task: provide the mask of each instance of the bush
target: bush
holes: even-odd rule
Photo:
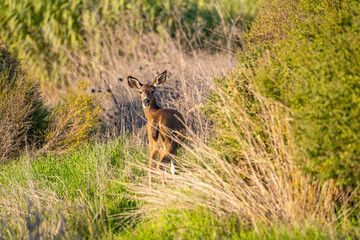
[[[59,104],[54,109],[50,116],[51,122],[49,127],[44,134],[46,143],[39,152],[41,153],[47,151],[53,151],[60,152],[70,150],[74,148],[86,145],[91,139],[91,135],[94,133],[99,122],[99,116],[102,110],[100,103],[96,98],[97,97],[85,92],[88,86],[85,82],[81,82],[77,89],[72,92],[68,93],[68,95],[62,98]]]
[[[23,150],[27,146],[35,147],[41,153],[50,150],[63,151],[84,145],[90,140],[91,133],[95,130],[98,124],[99,116],[101,109],[96,97],[86,93],[87,84],[83,83],[79,85],[78,89],[63,97],[58,105],[50,111],[43,103],[38,86],[25,72],[20,69],[21,65],[4,46],[0,46],[0,154],[0,160],[5,160],[15,156]]]
[[[261,105],[258,98],[254,96],[254,92],[247,78],[243,74],[242,70],[240,68],[233,72],[228,78],[216,79],[218,90],[209,95],[205,107],[202,109],[207,117],[216,123],[214,130],[216,132],[213,145],[219,152],[224,157],[230,162],[237,164],[243,159],[242,152],[246,149],[243,149],[243,144],[239,142],[239,139],[245,139],[246,137],[253,139],[250,141],[257,141],[261,136],[261,141],[265,142],[271,137],[261,129],[267,124],[267,119],[261,116],[262,112]],[[246,125],[247,120],[252,123],[250,125]],[[229,105],[218,104],[225,102]],[[271,152],[271,147],[266,150]]]
[[[48,111],[43,102],[37,85],[24,72],[20,70],[20,66],[18,62],[7,49],[4,45],[0,45],[0,160],[3,161],[15,155],[27,145],[34,143],[41,143],[43,140],[41,132],[46,129],[48,123],[47,119],[48,115]]]
[[[254,74],[252,78],[259,89],[269,97],[275,99],[291,109],[293,120],[293,132],[296,139],[297,151],[296,161],[304,169],[320,180],[334,179],[337,185],[350,186],[358,185],[360,180],[360,151],[358,147],[360,143],[360,70],[359,66],[360,58],[360,3],[354,0],[344,1],[316,1],[302,0],[297,2],[289,1],[265,1],[260,12],[264,13],[257,17],[252,28],[246,37],[247,43],[246,52],[240,56],[242,63]],[[262,31],[263,22],[267,22],[267,27]],[[277,10],[277,5],[281,6],[282,11]],[[285,19],[278,25],[279,19]]]

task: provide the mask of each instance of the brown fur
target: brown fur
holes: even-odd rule
[[[180,145],[179,142],[183,140],[186,130],[183,117],[178,111],[171,109],[165,109],[161,108],[157,105],[154,93],[156,86],[163,84],[166,79],[166,71],[156,77],[152,84],[141,84],[136,78],[129,76],[128,79],[128,83],[130,87],[138,89],[141,95],[141,100],[143,104],[145,116],[148,121],[147,125],[147,129],[149,141],[150,158],[149,169],[149,184],[151,188],[151,172],[153,164],[159,154],[160,160],[157,164],[157,169],[165,170],[164,164],[168,164],[172,160],[172,156],[176,154],[176,152]],[[146,109],[144,103],[148,101],[148,106]],[[163,177],[163,184],[165,184],[165,177]]]

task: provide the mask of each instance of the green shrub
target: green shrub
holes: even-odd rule
[[[100,103],[95,96],[85,92],[88,86],[85,82],[81,82],[77,89],[62,97],[60,102],[54,109],[50,116],[51,122],[49,127],[44,134],[46,143],[40,151],[41,153],[49,150],[59,152],[66,151],[86,145],[91,140],[91,136],[95,131],[99,122],[99,116],[102,110]]]
[[[5,46],[0,45],[0,160],[4,161],[6,159],[15,155],[27,145],[41,143],[43,140],[41,133],[47,128],[48,122],[47,118],[49,113],[42,100],[38,87],[31,78],[22,71],[18,62],[7,49]]]
[[[0,160],[4,160],[14,156],[19,153],[27,146],[35,147],[41,153],[51,150],[60,152],[81,146],[89,142],[91,135],[97,127],[101,110],[99,101],[93,95],[86,93],[88,85],[83,82],[79,85],[77,89],[67,95],[62,97],[60,103],[55,106],[51,111],[43,103],[38,86],[31,77],[21,70],[21,66],[14,56],[9,52],[5,46],[0,46],[0,155]]]
[[[208,96],[206,104],[203,110],[206,115],[217,124],[214,130],[216,132],[213,146],[230,162],[238,164],[243,158],[243,145],[238,141],[243,138],[245,143],[249,139],[244,136],[251,137],[253,142],[260,138],[266,142],[269,138],[268,134],[263,131],[263,126],[267,125],[267,119],[261,116],[262,112],[260,100],[254,96],[254,92],[249,82],[242,69],[239,68],[226,79],[215,79],[219,91],[213,92]],[[271,147],[266,150],[271,152]],[[251,121],[251,125],[246,124]]]
[[[265,1],[260,12],[246,38],[247,42],[246,52],[240,55],[240,60],[253,74],[253,80],[262,92],[288,107],[292,112],[294,132],[297,148],[297,156],[295,160],[308,172],[322,180],[334,179],[337,185],[353,186],[359,184],[360,178],[360,115],[359,107],[360,103],[360,3],[354,0],[344,1],[312,1],[306,0],[296,1]],[[277,10],[277,5],[281,6],[282,11]],[[265,21],[267,25],[263,28]]]

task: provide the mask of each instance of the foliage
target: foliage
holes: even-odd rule
[[[20,69],[20,65],[17,61],[7,49],[6,47],[1,45],[0,48],[0,160],[2,161],[18,153],[27,145],[40,143],[43,139],[41,136],[41,132],[47,128],[48,122],[48,111],[43,102],[39,92],[38,87],[30,77]]]
[[[24,60],[36,77],[41,80],[41,84],[61,87],[68,85],[63,75],[63,70],[67,68],[68,51],[81,50],[86,42],[86,36],[96,42],[94,46],[98,50],[95,54],[99,55],[100,35],[99,30],[121,25],[136,31],[140,35],[144,32],[154,31],[162,35],[166,32],[173,36],[178,36],[182,39],[182,43],[191,47],[196,44],[202,44],[206,40],[210,42],[219,38],[219,33],[214,33],[214,29],[221,25],[228,26],[239,25],[244,28],[247,21],[251,20],[257,8],[257,1],[244,0],[240,1],[231,0],[221,1],[206,0],[198,1],[191,0],[179,1],[169,0],[165,1],[155,0],[139,1],[141,0],[129,1],[108,0],[104,1],[84,0],[69,1],[65,0],[35,1],[22,0],[18,1],[6,0],[0,2],[0,40],[9,44],[11,48],[17,50],[19,58]],[[223,29],[227,32],[232,29]],[[242,19],[237,19],[238,15]]]
[[[254,20],[251,24],[251,30],[246,33],[244,37],[245,47],[249,49],[262,46],[269,44],[274,44],[281,39],[286,38],[289,30],[294,24],[294,20],[299,17],[302,13],[298,7],[299,3],[293,0],[288,0],[284,1],[278,0],[270,1],[264,0],[260,6],[259,11],[256,16]]]
[[[18,62],[4,46],[1,46],[0,59],[0,131],[1,135],[0,140],[0,159],[4,160],[17,154],[27,146],[36,147],[40,153],[50,150],[63,151],[85,145],[91,139],[91,135],[98,125],[99,117],[101,110],[99,103],[95,96],[85,92],[88,85],[82,82],[76,90],[61,98],[61,102],[50,112],[48,108],[44,104],[39,91],[38,86],[31,77],[21,70],[21,66]]]
[[[297,163],[322,181],[333,177],[338,185],[354,186],[359,184],[360,154],[358,146],[360,142],[360,113],[359,109],[360,99],[360,74],[359,68],[360,54],[359,50],[360,46],[360,5],[358,1],[311,1],[303,0],[295,4],[291,1],[277,1],[265,4],[260,12],[267,12],[258,17],[252,29],[247,36],[248,41],[247,52],[240,56],[242,62],[254,72],[254,81],[261,90],[269,96],[281,102],[292,110],[294,121],[294,133],[297,143]],[[267,32],[287,32],[277,35],[273,35],[267,43],[261,43]],[[276,4],[285,5],[289,11],[282,12],[274,11]],[[277,24],[278,18],[288,16],[286,21],[281,24]],[[265,31],[261,31],[264,22],[269,23]]]
[[[62,100],[53,111],[50,117],[51,123],[49,127],[44,134],[46,143],[40,151],[41,152],[52,150],[60,152],[66,150],[70,150],[74,148],[86,145],[91,139],[91,135],[98,125],[99,121],[99,116],[102,110],[96,96],[92,95],[86,91],[88,84],[81,82],[78,88],[61,99]]]

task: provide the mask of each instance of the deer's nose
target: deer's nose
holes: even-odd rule
[[[148,98],[144,98],[143,101],[143,103],[149,103],[149,99]]]

